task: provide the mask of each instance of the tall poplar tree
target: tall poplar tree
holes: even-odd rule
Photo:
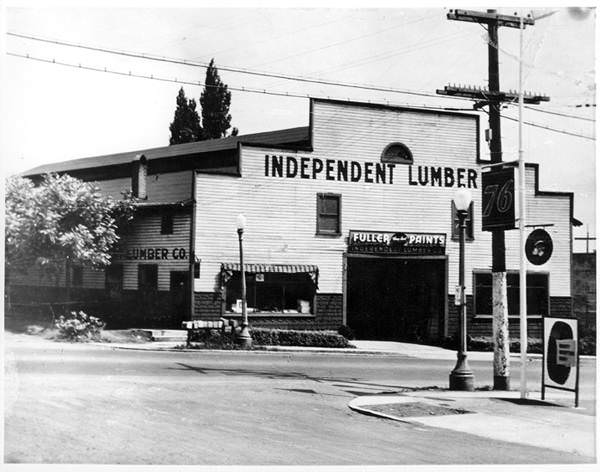
[[[231,99],[231,94],[228,90],[227,85],[222,82],[219,75],[218,70],[214,64],[214,58],[211,60],[206,72],[205,87],[200,98],[200,102],[202,109],[202,124],[205,134],[205,139],[212,139],[226,137],[228,128],[231,128],[231,117],[229,110]],[[237,135],[237,128],[233,128],[231,134],[233,136]]]
[[[200,119],[196,109],[196,102],[193,98],[188,100],[182,87],[179,92],[176,100],[177,106],[174,115],[174,119],[170,126],[170,130],[171,134],[169,144],[171,145],[199,141],[205,139],[205,134],[200,124]]]

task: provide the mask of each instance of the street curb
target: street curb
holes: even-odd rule
[[[219,353],[238,353],[242,352],[250,354],[259,353],[282,353],[323,354],[344,355],[348,354],[355,355],[372,355],[396,357],[409,358],[417,358],[408,354],[383,351],[368,351],[356,349],[350,349],[328,350],[316,348],[312,349],[304,349],[300,348],[284,349],[273,347],[248,350],[212,349],[201,349],[156,347],[139,347],[135,345],[128,346],[120,345],[113,345],[110,343],[89,343],[87,344],[106,348],[126,350],[162,352],[179,352],[198,353],[202,352]]]
[[[413,422],[408,419],[387,414],[366,408],[360,404],[360,400],[366,397],[358,397],[353,399],[348,403],[348,407],[352,410],[357,412],[371,416],[384,418],[409,424],[413,424]],[[398,402],[394,402],[393,399],[397,399],[399,396],[387,396],[391,400],[386,403],[400,403]],[[375,403],[369,403],[372,404],[377,404]]]
[[[261,346],[257,349],[249,350],[207,349],[199,349],[151,346],[142,347],[135,344],[128,345],[105,343],[87,343],[93,345],[115,349],[164,352],[245,352],[249,353],[268,352],[305,353],[331,354],[338,355],[345,354],[356,355],[371,355],[434,360],[454,360],[443,356],[427,355],[421,356],[417,353],[412,354],[403,352],[383,351],[341,348],[321,348],[299,347],[273,346]],[[531,359],[541,359],[543,355],[535,353],[531,353],[526,355]],[[591,359],[595,360],[597,356],[583,355],[579,359]],[[488,351],[470,351],[471,353],[484,354],[488,353]],[[511,353],[510,358],[519,358],[521,354]]]

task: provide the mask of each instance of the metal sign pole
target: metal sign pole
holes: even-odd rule
[[[519,67],[519,123],[518,134],[519,148],[518,152],[519,160],[519,235],[520,275],[519,279],[520,295],[520,343],[521,359],[520,382],[520,396],[523,400],[527,398],[527,378],[526,376],[527,364],[527,270],[525,252],[525,219],[526,215],[525,200],[525,165],[523,155],[523,87],[523,19],[520,15],[520,44]]]
[[[545,400],[545,382],[546,374],[545,376],[546,360],[546,355],[547,357],[546,351],[547,349],[546,344],[546,329],[545,325],[546,325],[544,318],[542,318],[542,366],[541,373],[542,377],[541,382],[541,400]]]
[[[579,341],[580,332],[579,327],[579,319],[576,323],[577,331],[575,348],[576,350],[576,368],[575,393],[575,407],[577,408],[579,405],[579,386],[580,364]]]

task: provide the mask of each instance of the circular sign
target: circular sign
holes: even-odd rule
[[[536,229],[528,236],[525,246],[525,253],[528,260],[535,265],[541,265],[547,262],[551,256],[553,251],[553,243],[549,233],[542,229]]]
[[[573,339],[574,337],[573,331],[569,325],[561,321],[557,321],[552,327],[549,338],[546,362],[548,374],[551,380],[563,386],[569,377],[571,370],[570,366],[560,365],[557,362],[557,341]]]

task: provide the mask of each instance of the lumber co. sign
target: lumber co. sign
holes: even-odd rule
[[[187,259],[187,252],[185,248],[181,247],[172,248],[158,247],[153,247],[151,248],[129,248],[125,251],[114,254],[115,259],[136,260],[178,260]]]

